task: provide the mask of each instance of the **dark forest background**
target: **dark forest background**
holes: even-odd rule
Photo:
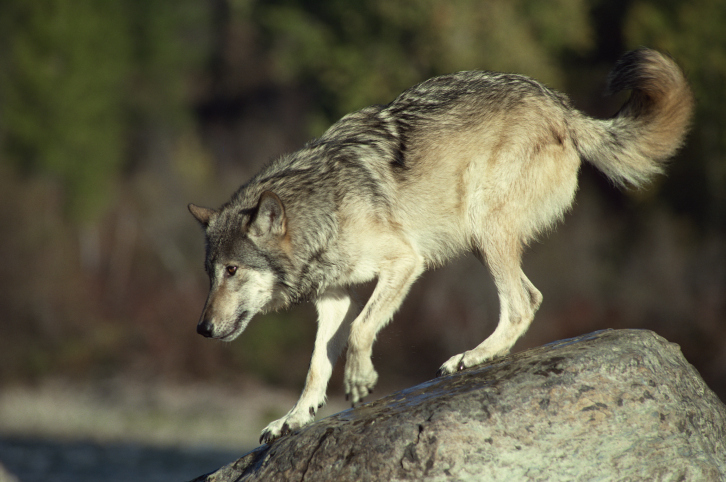
[[[257,318],[240,338],[231,345],[205,340],[194,332],[206,295],[202,231],[186,210],[188,202],[216,207],[270,158],[299,147],[345,113],[373,103],[387,103],[407,87],[435,75],[459,70],[480,69],[525,73],[569,94],[578,108],[596,117],[614,115],[624,98],[602,96],[607,73],[622,52],[642,45],[669,52],[687,72],[697,98],[696,119],[686,147],[671,163],[667,174],[642,191],[618,191],[597,171],[584,165],[575,207],[556,231],[530,247],[524,268],[545,299],[530,331],[514,348],[518,350],[603,328],[648,328],[677,343],[713,389],[726,400],[726,4],[720,0],[418,0],[270,0],[119,0],[105,3],[92,0],[2,0],[0,8],[0,385],[32,383],[54,377],[91,381],[115,377],[182,383],[214,380],[231,383],[249,378],[296,389],[302,385],[317,325],[310,305]],[[471,256],[422,277],[391,324],[382,332],[373,355],[384,385],[396,388],[428,379],[449,356],[475,346],[493,330],[498,316],[497,298],[487,271]],[[340,390],[340,367],[331,384]]]

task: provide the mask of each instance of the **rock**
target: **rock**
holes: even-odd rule
[[[270,480],[310,481],[423,480],[610,480],[711,481],[726,480],[726,408],[682,355],[678,346],[647,330],[607,330],[555,343],[501,358],[458,374],[442,377],[323,419],[273,443],[256,448],[233,463],[194,481],[202,482]]]

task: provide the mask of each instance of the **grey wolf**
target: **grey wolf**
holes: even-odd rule
[[[378,379],[371,360],[372,346],[380,329],[390,321],[415,280],[427,269],[470,251],[491,271],[498,293],[501,314],[495,331],[477,347],[448,359],[438,373],[448,375],[507,353],[528,328],[543,298],[520,268],[523,248],[539,234],[551,228],[572,204],[581,161],[592,163],[618,185],[640,187],[663,169],[664,163],[684,143],[693,107],[693,96],[681,69],[669,58],[648,48],[630,52],[617,62],[609,78],[609,91],[631,90],[631,95],[616,115],[606,120],[593,119],[573,108],[568,98],[525,76],[481,71],[463,72],[433,78],[407,89],[388,105],[373,105],[347,115],[295,153],[280,156],[235,192],[230,201],[217,210],[190,205],[189,210],[204,228],[206,239],[206,269],[212,285],[196,331],[204,336],[229,341],[237,337],[256,314],[310,300],[316,305],[319,324],[305,387],[297,404],[283,417],[267,425],[260,439],[266,443],[313,421],[317,409],[325,403],[327,385],[335,362],[347,344],[344,384],[346,395],[354,404],[370,393]],[[350,287],[374,279],[378,280],[368,302],[359,311]]]

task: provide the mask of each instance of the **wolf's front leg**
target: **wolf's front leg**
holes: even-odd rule
[[[421,258],[411,253],[407,253],[396,257],[381,267],[377,284],[370,298],[360,315],[353,321],[349,338],[344,380],[344,386],[347,399],[355,404],[371,393],[377,381],[378,376],[371,361],[372,347],[379,330],[385,326],[399,307],[409,290],[411,285],[424,270],[424,264]]]
[[[349,292],[342,288],[328,289],[316,302],[319,319],[319,324],[312,357],[304,389],[300,398],[294,407],[282,418],[271,423],[262,431],[260,442],[267,443],[298,428],[302,427],[312,422],[318,409],[325,404],[327,384],[332,373],[334,364],[346,343],[350,327],[350,322],[357,313],[357,308],[353,302]]]

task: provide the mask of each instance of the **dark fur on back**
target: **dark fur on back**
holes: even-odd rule
[[[211,243],[218,244],[230,238],[226,231],[235,231],[253,216],[260,194],[270,190],[280,197],[288,212],[295,241],[296,261],[278,263],[274,268],[292,303],[307,299],[326,288],[326,281],[341,263],[329,246],[339,228],[339,210],[345,209],[346,199],[367,199],[372,212],[384,219],[396,208],[398,187],[416,173],[418,156],[411,154],[422,141],[466,129],[530,103],[536,107],[546,104],[561,118],[588,119],[573,109],[568,98],[525,76],[490,72],[473,71],[456,73],[430,79],[406,90],[388,105],[374,105],[347,115],[329,128],[322,136],[307,143],[300,151],[277,158],[237,191],[232,198],[219,212],[226,220],[208,234]],[[683,117],[690,109],[690,103],[663,102],[662,95],[683,89],[683,81],[659,55],[646,50],[629,53],[617,64],[610,78],[609,87],[612,91],[634,89],[631,99],[608,126],[596,128],[610,132],[599,134],[594,145],[574,122],[569,133],[582,156],[596,164],[617,182],[638,183],[661,169],[650,161],[623,177],[622,165],[631,165],[620,153],[630,155],[631,145],[643,142],[643,130],[653,125],[650,119],[663,114],[651,112],[656,108],[674,111],[667,114],[669,127],[674,117]],[[648,135],[657,137],[656,142],[649,142],[645,153],[652,159],[652,150],[664,151],[662,137],[671,133],[667,128],[663,133],[651,127]],[[568,133],[552,126],[553,138],[560,144]],[[644,126],[638,131],[621,125],[620,120]],[[296,228],[295,224],[302,226],[315,225],[314,229]],[[669,129],[686,132],[681,125]],[[612,168],[614,158],[622,166]],[[665,154],[670,155],[672,148],[665,148]],[[608,155],[607,162],[599,161]]]

